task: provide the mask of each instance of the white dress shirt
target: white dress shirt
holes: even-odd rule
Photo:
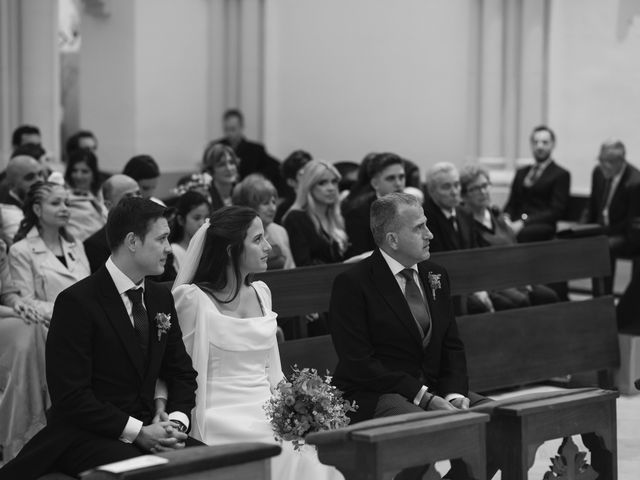
[[[144,292],[144,281],[140,284],[136,284],[114,264],[110,256],[105,264],[105,266],[110,275],[123,302],[131,323],[132,328],[136,328],[135,327],[132,311],[133,305],[129,297],[126,292],[131,289],[136,288],[142,288]],[[142,421],[130,416],[119,439],[125,443],[133,443],[139,434],[143,425]],[[177,411],[169,413],[169,420],[176,420],[189,427],[189,418],[182,412]],[[142,299],[143,304],[145,307],[143,294]]]
[[[417,263],[410,267],[406,267],[382,250],[380,249],[382,255],[398,284],[404,296],[406,289],[406,278],[401,273],[404,269],[409,268],[414,271],[414,281],[418,286],[424,301],[425,299],[425,294],[422,283],[419,279]],[[413,400],[414,405],[419,405],[422,399],[429,389],[424,384]],[[456,393],[449,393],[445,398],[448,402],[457,398],[464,398],[463,395]]]

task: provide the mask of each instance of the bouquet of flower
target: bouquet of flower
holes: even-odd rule
[[[357,410],[357,406],[342,398],[342,394],[336,387],[331,385],[331,378],[328,374],[323,378],[318,374],[316,369],[305,368],[300,370],[294,365],[292,374],[289,380],[283,379],[277,386],[271,399],[265,403],[264,408],[272,426],[276,439],[291,441],[295,450],[299,450],[305,443],[303,438],[309,433],[331,430],[347,426],[351,420],[346,416],[348,412]]]

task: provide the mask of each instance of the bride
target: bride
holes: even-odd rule
[[[271,426],[262,407],[270,398],[272,390],[283,377],[276,338],[276,314],[272,311],[270,290],[263,281],[250,282],[251,274],[265,271],[271,247],[265,238],[262,222],[255,211],[248,208],[231,206],[213,212],[210,222],[203,225],[196,233],[189,244],[184,263],[175,282],[173,293],[185,345],[198,374],[197,381],[196,405],[192,415],[192,437],[210,445],[244,442],[275,442]],[[306,478],[310,480],[321,479],[342,479],[341,474],[335,468],[320,464],[314,449],[307,448],[300,452],[294,451],[290,442],[283,442],[281,455],[271,460],[272,478],[282,480]]]

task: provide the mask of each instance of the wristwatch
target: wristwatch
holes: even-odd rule
[[[179,420],[173,419],[169,421],[171,422],[170,423],[181,432],[184,433],[187,431],[187,426]]]

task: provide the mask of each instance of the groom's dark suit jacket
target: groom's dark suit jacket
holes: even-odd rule
[[[468,381],[464,348],[459,336],[453,312],[448,275],[443,268],[429,261],[418,263],[419,274],[432,317],[432,337],[426,349],[422,345],[421,336],[402,291],[379,250],[377,248],[372,255],[337,277],[333,285],[330,308],[330,329],[339,360],[334,376],[334,384],[345,393],[347,399],[356,401],[360,408],[351,416],[354,422],[372,418],[379,396],[384,393],[398,393],[412,402],[424,383],[430,391],[443,396],[450,393],[468,394]],[[441,287],[434,290],[429,284],[428,273],[440,275]]]
[[[70,445],[87,432],[118,441],[130,415],[149,425],[155,413],[154,396],[156,380],[160,377],[166,381],[169,394],[167,412],[180,411],[189,417],[195,403],[196,375],[184,346],[171,292],[162,286],[146,280],[144,297],[149,323],[149,346],[147,358],[143,356],[129,316],[107,269],[103,266],[94,274],[62,292],[56,300],[46,346],[47,381],[52,402],[48,424],[24,449],[11,467],[17,469],[17,478],[31,478],[53,469],[57,459]],[[159,313],[171,314],[171,325],[167,333],[158,336],[155,316]],[[12,478],[3,476],[8,472],[0,471],[0,478]]]

